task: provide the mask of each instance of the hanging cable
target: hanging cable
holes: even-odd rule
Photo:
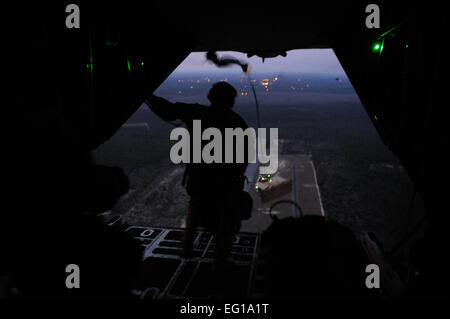
[[[249,74],[249,72],[247,72],[247,78],[250,83],[254,97],[256,109],[256,116],[257,124],[257,128],[259,128],[261,127],[261,123],[260,116],[259,106],[255,89]]]
[[[291,200],[280,200],[271,205],[270,210],[269,208],[269,213],[270,217],[274,220],[277,220],[277,217],[274,215],[272,213],[273,208],[278,205],[284,203],[288,203],[293,205],[297,208],[299,212],[299,216],[302,217],[304,216],[303,212],[301,208],[298,203],[295,202]]]

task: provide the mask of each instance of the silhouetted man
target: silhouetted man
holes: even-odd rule
[[[152,110],[163,119],[167,121],[182,120],[187,126],[192,139],[192,132],[193,120],[201,120],[201,127],[205,129],[211,127],[219,129],[222,134],[222,163],[192,163],[192,150],[190,163],[186,165],[184,180],[187,192],[190,196],[186,219],[186,227],[184,239],[183,255],[188,258],[192,251],[193,236],[196,228],[202,226],[215,235],[216,250],[215,261],[216,265],[224,265],[228,260],[233,238],[240,228],[241,224],[238,203],[239,195],[243,188],[245,179],[244,175],[247,165],[247,160],[243,163],[225,163],[225,128],[240,128],[244,130],[248,127],[245,121],[236,113],[232,109],[237,93],[233,86],[225,82],[219,82],[214,84],[208,94],[208,98],[211,103],[209,107],[198,104],[172,103],[160,97],[152,96],[148,101]]]

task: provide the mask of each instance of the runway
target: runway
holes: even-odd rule
[[[325,216],[325,212],[322,203],[320,190],[317,181],[315,169],[311,154],[297,154],[295,155],[281,155],[279,158],[279,166],[278,171],[273,175],[292,181],[292,188],[291,192],[272,200],[263,203],[260,195],[255,188],[256,183],[259,176],[256,164],[250,165],[246,175],[249,179],[250,183],[246,186],[254,201],[252,218],[242,223],[241,231],[248,232],[261,232],[267,229],[272,220],[269,214],[269,209],[271,205],[280,200],[290,200],[296,202],[301,208],[304,215],[316,215]],[[286,202],[275,207],[272,213],[280,218],[284,218],[299,215],[294,206]],[[247,176],[252,173],[254,176]]]

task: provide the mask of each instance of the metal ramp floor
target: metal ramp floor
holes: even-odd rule
[[[239,233],[235,238],[231,254],[233,265],[222,278],[222,282],[219,284],[211,271],[214,248],[213,237],[211,233],[201,231],[197,231],[195,235],[193,258],[189,259],[184,259],[180,257],[183,229],[171,228],[129,226],[126,231],[129,235],[141,242],[144,250],[143,261],[139,275],[136,279],[134,286],[133,293],[143,299],[202,299],[216,297],[227,297],[246,298],[252,296],[256,269],[257,253],[260,242],[259,234],[249,233]],[[217,285],[221,286],[220,291],[217,290]]]

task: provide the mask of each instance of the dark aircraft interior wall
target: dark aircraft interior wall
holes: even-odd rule
[[[110,209],[126,183],[119,169],[105,168],[93,162],[89,152],[111,137],[141,104],[145,96],[157,88],[190,51],[188,36],[174,42],[170,25],[161,33],[155,20],[149,20],[144,11],[127,12],[112,6],[91,5],[83,2],[82,22],[84,27],[77,30],[68,30],[64,24],[66,2],[58,4],[48,3],[18,4],[13,8],[6,8],[5,12],[13,13],[8,19],[10,31],[5,41],[7,45],[6,100],[13,114],[4,125],[6,167],[11,172],[5,182],[8,186],[5,207],[13,207],[12,211],[5,212],[0,223],[0,249],[3,254],[0,272],[12,274],[25,280],[23,295],[55,296],[58,285],[50,280],[60,273],[57,269],[70,263],[71,256],[83,256],[83,262],[91,265],[93,279],[97,277],[101,286],[95,295],[115,295],[121,283],[108,281],[115,273],[132,271],[127,265],[133,264],[137,253],[118,238],[83,215],[79,211],[101,212]],[[134,20],[147,25],[152,32],[133,24]],[[112,252],[107,248],[116,238],[120,240]],[[99,240],[112,241],[103,247],[98,246]],[[39,276],[30,275],[29,267],[33,268]],[[87,223],[95,228],[79,227]],[[30,250],[30,239],[33,244]]]
[[[382,31],[351,27],[354,22],[350,21],[346,27],[333,34],[333,48],[383,141],[398,157],[414,183],[417,193],[423,198],[430,226],[423,247],[419,249],[422,258],[428,264],[422,266],[430,270],[435,263],[448,266],[448,256],[443,252],[448,251],[448,205],[447,201],[448,157],[447,147],[448,143],[448,98],[445,94],[448,89],[448,59],[444,54],[448,48],[448,23],[443,15],[437,15],[432,6],[393,6],[385,6],[382,19],[383,24],[389,26]],[[439,288],[444,289],[449,277],[445,274],[438,274],[443,277],[434,279],[442,284]],[[440,293],[439,289],[431,289],[436,295]]]

